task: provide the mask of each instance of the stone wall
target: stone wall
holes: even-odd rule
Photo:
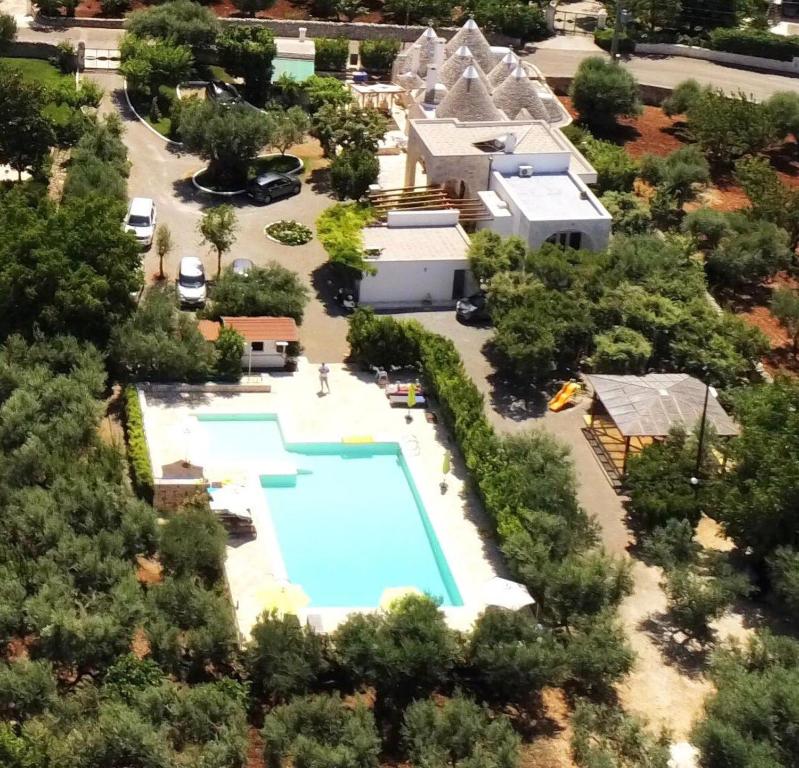
[[[636,43],[635,52],[641,54],[679,56],[716,62],[757,71],[776,72],[791,74],[799,74],[799,58],[795,58],[789,62],[722,51],[718,51],[700,47],[664,43],[656,44]]]
[[[175,480],[155,479],[154,484],[153,505],[157,511],[175,511],[188,502],[194,500],[197,496],[205,493],[208,486],[207,480]]]
[[[8,47],[4,55],[9,57],[26,58],[46,60],[57,57],[58,53],[58,47],[54,44],[43,42],[31,42],[13,41]]]
[[[645,105],[660,106],[663,100],[671,94],[672,89],[666,87],[640,83],[638,85],[641,100]],[[568,95],[570,85],[573,78],[570,76],[547,76],[546,81],[549,86],[557,95],[562,96]]]
[[[272,30],[278,37],[297,37],[301,27],[306,29],[307,35],[312,38],[325,37],[345,37],[351,40],[382,39],[387,38],[398,39],[404,42],[414,42],[426,28],[421,26],[406,26],[394,24],[353,23],[312,20],[244,19],[236,18],[221,18],[221,22],[230,24],[264,26]],[[124,25],[124,19],[45,17],[41,19],[44,25],[61,28],[82,27],[121,29]],[[509,46],[520,44],[520,39],[488,32],[487,37],[492,44]],[[437,33],[449,40],[457,31],[456,27],[444,28],[436,27]]]

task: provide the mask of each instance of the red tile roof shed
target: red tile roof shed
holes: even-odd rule
[[[293,318],[285,317],[221,317],[222,324],[237,331],[247,342],[260,341],[273,341],[294,342],[299,341],[298,329]]]
[[[208,320],[200,320],[198,323],[198,328],[203,337],[210,342],[214,342],[218,339],[221,326],[219,322]]]

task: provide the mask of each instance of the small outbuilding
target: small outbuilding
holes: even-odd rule
[[[369,227],[362,230],[365,260],[370,270],[362,276],[358,291],[359,302],[377,307],[452,306],[456,300],[475,292],[477,287],[470,270],[468,256],[469,238],[458,222],[459,210],[431,210],[427,211],[389,211],[386,225]]]
[[[202,320],[199,324],[199,330],[207,341],[216,341],[222,327],[231,328],[239,333],[245,341],[244,352],[242,356],[242,369],[248,370],[285,367],[289,357],[289,344],[299,342],[299,332],[294,319],[289,317],[222,317],[220,322]]]
[[[625,473],[629,455],[656,441],[665,439],[676,427],[689,432],[702,425],[710,429],[719,437],[728,438],[738,434],[737,426],[712,393],[712,388],[687,374],[608,375],[595,374],[585,377],[593,392],[586,435],[600,458],[612,480],[620,480]]]

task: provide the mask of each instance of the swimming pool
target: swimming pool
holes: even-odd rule
[[[273,69],[272,78],[272,82],[277,81],[282,75],[288,75],[300,83],[315,74],[315,68],[314,60],[296,59],[286,58],[278,56],[273,59],[272,64]]]
[[[376,607],[385,588],[413,586],[441,600],[442,606],[463,606],[462,599],[398,443],[343,444],[339,443],[285,443],[277,418],[270,414],[201,416],[197,417],[208,438],[211,459],[240,461],[257,470],[290,581],[301,585],[310,598],[310,607]],[[271,464],[282,467],[267,475],[257,469],[260,462],[265,469]]]

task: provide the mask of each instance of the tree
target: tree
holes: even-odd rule
[[[657,526],[644,536],[642,551],[645,559],[655,565],[667,570],[679,567],[686,567],[694,564],[697,560],[701,547],[694,539],[694,527],[688,519],[669,518],[664,525]]]
[[[248,27],[228,24],[217,40],[217,49],[220,63],[232,74],[244,78],[245,93],[250,100],[259,105],[263,102],[268,92],[273,72],[272,63],[277,52],[274,36],[270,30],[264,27]],[[265,0],[244,0],[242,1],[261,3]],[[268,8],[275,0],[266,0]]]
[[[219,32],[219,23],[212,11],[200,4],[191,0],[170,0],[156,6],[133,12],[126,20],[126,29],[130,35],[140,38],[150,38],[164,40],[180,46],[189,46],[195,55],[212,47]]]
[[[428,696],[448,679],[455,662],[456,650],[455,636],[435,603],[428,597],[409,596],[394,603],[387,613],[376,615],[351,615],[336,631],[333,641],[340,665],[354,683],[374,685],[377,693],[379,712],[394,716],[399,714],[413,699]]]
[[[775,130],[778,137],[785,137],[792,134],[795,138],[799,133],[799,95],[791,91],[781,91],[774,94],[765,101],[765,107],[775,125]]]
[[[767,220],[783,228],[789,233],[791,249],[795,249],[799,241],[799,192],[786,185],[779,177],[768,161],[762,158],[744,158],[735,163],[735,177],[744,189],[751,204],[749,211],[752,218]]]
[[[315,64],[316,70],[321,72],[332,71],[336,72],[345,71],[349,55],[349,39],[342,37],[337,37],[333,38],[319,38],[315,39]]]
[[[566,658],[563,650],[551,632],[542,627],[530,612],[489,608],[478,618],[470,637],[466,656],[469,673],[473,678],[482,696],[489,700],[504,704],[511,702],[523,704],[538,696],[543,686],[560,684],[566,671]]]
[[[519,238],[503,238],[492,230],[484,229],[476,232],[470,239],[468,255],[471,270],[476,280],[481,283],[488,283],[495,275],[512,270],[518,270],[523,268],[527,250],[525,243]]]
[[[652,355],[652,345],[642,334],[632,329],[621,326],[616,326],[609,331],[594,336],[595,351],[591,359],[593,367],[598,373],[623,374],[643,374]]]
[[[245,275],[236,274],[232,269],[225,269],[213,289],[211,296],[212,303],[208,314],[214,319],[224,316],[286,316],[294,318],[298,323],[302,323],[303,313],[309,297],[308,290],[297,274],[275,262],[270,262],[264,267],[254,267]]]
[[[641,162],[640,175],[647,182],[661,189],[674,200],[675,207],[680,208],[695,196],[695,185],[706,184],[710,178],[710,171],[707,161],[702,154],[700,149],[694,145],[688,145],[676,150],[664,158],[648,155]]]
[[[196,575],[203,579],[208,586],[217,583],[222,577],[225,547],[227,536],[224,528],[210,509],[202,505],[189,505],[170,518],[162,529],[159,552],[165,570],[178,578]]]
[[[350,92],[342,81],[334,77],[325,77],[314,75],[305,80],[301,85],[298,95],[301,101],[301,106],[306,106],[312,117],[325,105],[330,105],[342,107],[351,105],[353,100]],[[296,90],[296,81],[292,83],[289,77],[289,82],[284,85],[291,85]]]
[[[794,613],[799,609],[799,552],[791,547],[778,547],[768,561],[773,589],[788,609]]]
[[[671,93],[662,103],[662,107],[665,114],[670,117],[681,114],[687,113],[690,107],[700,100],[703,96],[713,90],[708,86],[701,86],[695,79],[688,79],[681,82],[673,89]]]
[[[612,127],[619,116],[633,116],[640,113],[641,107],[636,81],[629,72],[616,64],[599,57],[589,57],[581,62],[570,87],[570,94],[574,106],[580,116],[581,121],[595,129],[606,129]]]
[[[296,105],[286,110],[272,110],[267,113],[270,122],[268,131],[270,145],[279,150],[282,156],[292,146],[302,142],[311,125],[310,119],[305,111]]]
[[[366,40],[360,41],[359,50],[362,67],[368,71],[378,73],[386,73],[391,71],[395,59],[400,49],[400,41],[392,38]]]
[[[250,641],[245,650],[245,663],[249,673],[253,694],[260,699],[272,703],[283,703],[293,696],[311,691],[325,666],[322,641],[311,629],[302,626],[296,616],[288,614],[281,618],[275,613],[264,612],[253,628]]]
[[[0,162],[8,165],[17,171],[19,180],[24,170],[39,168],[55,142],[55,137],[49,121],[42,112],[48,100],[43,86],[38,83],[24,81],[20,71],[0,66],[0,91],[3,95],[0,105],[0,123],[4,126],[0,134]]]
[[[426,766],[447,765],[456,768],[478,765],[488,768],[515,768],[518,762],[520,749],[520,739],[505,716],[493,718],[475,702],[461,696],[454,696],[441,706],[431,700],[416,700],[406,710],[403,717],[402,734],[403,745],[412,766],[419,768]]]
[[[318,695],[295,698],[288,704],[273,708],[264,721],[263,735],[265,744],[264,757],[269,768],[278,768],[290,761],[295,765],[312,765],[321,768],[339,768],[343,766],[357,766],[361,768],[377,768],[380,749],[380,739],[371,712],[360,702],[354,707],[347,706],[338,696]]]
[[[238,332],[231,328],[222,327],[214,344],[217,357],[215,369],[218,377],[224,381],[237,381],[241,378],[242,364],[242,358],[244,353],[245,343],[244,339]]]
[[[175,86],[188,76],[193,66],[194,60],[191,48],[187,45],[177,45],[169,39],[151,38],[139,38],[127,33],[120,44],[122,63],[119,69],[127,80],[130,89],[151,97],[157,97],[161,86],[166,85]]]
[[[50,663],[42,660],[30,661],[25,658],[9,664],[0,665],[0,710],[5,718],[24,720],[44,712],[55,700],[57,691],[55,675]]]
[[[597,704],[582,700],[577,703],[573,719],[574,730],[571,742],[572,751],[576,764],[581,768],[635,766],[650,768],[668,768],[670,758],[668,734],[664,732],[656,739],[649,734],[645,722],[624,712],[620,707],[606,704]]]
[[[452,19],[452,5],[445,0],[386,0],[384,7],[386,14],[398,23],[408,24],[413,23],[426,24],[430,23],[435,24],[450,23]]]
[[[233,3],[237,10],[249,17],[254,18],[257,12],[268,10],[274,5],[275,0],[233,0]]]
[[[165,280],[164,265],[164,259],[171,251],[173,247],[172,235],[170,230],[166,224],[161,223],[156,227],[155,240],[155,247],[159,260],[159,280]]]
[[[791,638],[761,632],[754,635],[744,647],[735,645],[716,654],[711,667],[711,677],[717,690],[706,702],[705,719],[696,725],[691,740],[700,750],[702,768],[749,768],[753,766],[766,766],[770,768],[789,768],[799,760],[799,745],[792,733],[799,709],[797,686],[799,682],[799,644]]]
[[[13,16],[5,13],[0,13],[0,53],[4,53],[16,36],[17,30],[17,25]]]
[[[770,304],[771,311],[788,332],[791,338],[794,356],[799,354],[799,294],[792,289],[783,287],[775,291]]]
[[[335,5],[335,12],[337,17],[344,16],[348,22],[352,22],[358,16],[368,13],[368,8],[361,3],[360,0],[336,0]]]
[[[365,195],[371,185],[377,182],[379,171],[379,163],[375,154],[367,149],[346,149],[333,159],[330,166],[331,186],[340,199],[348,199],[359,200]]]
[[[742,92],[730,97],[721,90],[706,90],[690,104],[687,110],[687,128],[692,138],[700,147],[712,165],[728,167],[736,158],[762,150],[775,140],[775,127],[767,110]]]
[[[196,321],[189,315],[178,311],[174,289],[164,283],[150,288],[145,294],[132,318],[113,329],[109,346],[110,358],[115,369],[122,378],[133,381],[199,382],[208,380],[212,374],[214,363],[214,349],[199,332]]]
[[[634,0],[629,5],[625,4],[624,8],[644,30],[651,33],[663,29],[674,29],[681,12],[683,4],[682,0],[665,0],[665,2],[656,0]],[[616,12],[616,1],[608,4],[609,15]]]
[[[320,141],[325,156],[334,157],[338,149],[363,150],[374,154],[387,129],[387,121],[376,109],[345,106],[332,102],[321,105],[314,113],[312,122],[311,135]]]
[[[234,208],[228,204],[222,204],[206,211],[199,223],[198,228],[203,238],[203,242],[210,244],[217,252],[217,278],[221,277],[221,267],[222,257],[225,252],[229,251],[236,239],[235,231],[237,226],[237,219]]]
[[[181,109],[178,133],[187,150],[196,154],[209,162],[208,172],[216,182],[243,186],[246,179],[249,163],[269,141],[269,122],[265,115],[244,105],[236,105],[226,108],[221,107],[212,102],[198,100],[189,103]]]
[[[635,194],[631,192],[625,192],[607,191],[599,198],[602,204],[611,215],[613,220],[613,230],[615,234],[634,235],[648,233],[652,227],[652,217],[649,205]]]
[[[500,0],[468,0],[461,7],[462,12],[458,20],[459,25],[465,23],[471,15],[482,30],[517,36],[523,42],[543,40],[550,36],[544,15],[540,7],[515,0],[504,2]]]

